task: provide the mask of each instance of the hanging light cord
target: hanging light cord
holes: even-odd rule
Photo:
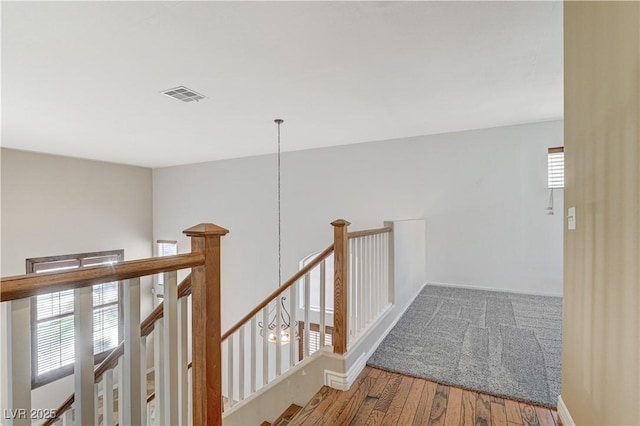
[[[281,271],[281,138],[280,127],[283,122],[283,119],[275,119],[274,121],[277,125],[277,136],[278,140],[277,151],[277,209],[278,231],[278,286],[280,286],[282,282]]]

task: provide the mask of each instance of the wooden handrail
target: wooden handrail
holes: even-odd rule
[[[225,341],[229,337],[251,318],[287,289],[324,260],[331,254],[334,248],[334,244],[331,244],[312,261],[300,270],[273,292],[248,314],[246,315],[226,332],[222,336],[221,341]]]
[[[204,264],[204,257],[202,253],[193,252],[173,256],[127,261],[107,266],[88,267],[65,272],[38,273],[9,277],[0,279],[0,301],[4,302],[59,291],[74,289],[107,282],[122,280],[154,274],[199,266]]]
[[[106,371],[116,366],[119,358],[124,354],[124,342],[121,342],[102,362],[94,372],[94,382],[98,383]],[[159,319],[163,317],[163,304],[159,304],[141,323],[141,336],[146,337],[153,331],[155,322]],[[46,421],[43,426],[53,425],[60,417],[63,413],[71,407],[75,399],[75,392],[55,411],[56,416]],[[178,298],[186,297],[191,294],[191,273],[178,285]]]
[[[366,236],[379,234],[392,232],[393,228],[391,227],[385,227],[381,228],[373,229],[359,231],[349,232],[347,235],[348,239],[351,239]]]
[[[288,288],[296,282],[312,269],[329,256],[333,252],[334,246],[332,243],[331,245],[318,255],[313,261],[297,272],[294,276],[284,283],[276,290],[268,296],[255,308],[248,314],[246,315],[226,332],[222,336],[222,341],[226,340],[229,337],[257,313]],[[392,227],[384,227],[380,228],[351,232],[347,234],[349,239],[370,235],[392,232]]]

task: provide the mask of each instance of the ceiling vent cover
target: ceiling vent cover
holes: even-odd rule
[[[181,101],[186,102],[198,101],[205,98],[205,96],[198,93],[193,90],[183,86],[178,87],[174,88],[161,92],[165,95],[170,97]]]

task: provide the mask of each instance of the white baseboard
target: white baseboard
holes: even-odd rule
[[[327,386],[344,391],[348,390],[358,376],[364,368],[369,358],[375,351],[389,333],[394,327],[402,316],[420,293],[427,283],[424,283],[400,313],[397,314],[396,317],[369,350],[362,353],[352,367],[345,373],[341,373],[329,370],[325,370],[325,377],[324,381]],[[359,341],[354,347],[349,349],[349,352],[357,352],[361,343],[368,334],[374,330],[377,325],[376,323],[382,320],[385,316],[391,312],[393,305],[389,305],[380,315],[374,323],[363,336],[359,336]]]
[[[436,282],[429,282],[428,285],[440,286],[445,287],[452,287],[469,289],[476,290],[482,290],[513,293],[530,295],[543,296],[560,297],[564,296],[560,293],[539,292],[526,290],[509,289],[481,286],[461,284],[457,284]]]
[[[366,352],[359,357],[351,368],[345,373],[341,373],[324,369],[324,381],[325,385],[338,390],[347,391],[355,381],[359,375],[365,368],[368,357]]]
[[[561,396],[559,396],[558,401],[557,412],[558,410],[558,416],[563,425],[564,426],[575,426],[575,423],[572,418]]]

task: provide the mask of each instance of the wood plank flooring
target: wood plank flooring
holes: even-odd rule
[[[324,386],[313,398],[291,421],[289,425],[395,425],[460,426],[559,426],[556,411],[511,400],[495,397],[485,394],[439,384],[426,380],[389,372],[366,366],[349,391],[343,392]]]

